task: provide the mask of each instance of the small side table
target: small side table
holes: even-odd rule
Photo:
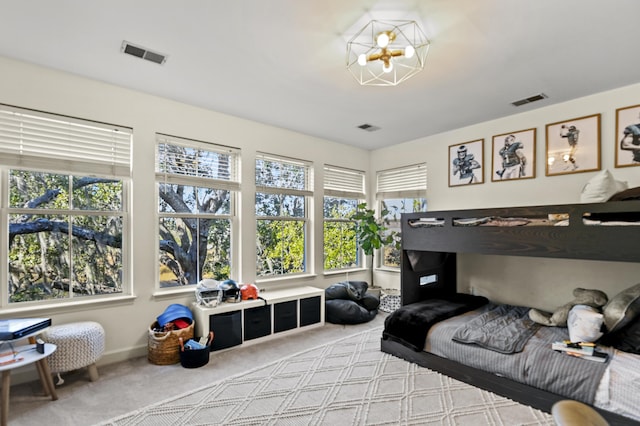
[[[45,342],[44,353],[37,352],[33,337],[29,337],[30,344],[26,345],[14,346],[14,351],[18,353],[15,355],[18,360],[7,364],[0,365],[0,370],[2,374],[1,407],[1,411],[0,426],[6,426],[8,421],[10,380],[10,371],[16,368],[35,363],[46,395],[50,395],[52,400],[58,399],[48,364],[46,358],[56,351],[56,345]],[[5,355],[1,359],[6,360],[9,358]]]

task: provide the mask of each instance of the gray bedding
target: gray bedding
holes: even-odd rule
[[[528,318],[529,307],[506,305],[498,305],[484,313],[467,322],[455,331],[452,339],[461,343],[473,344],[505,354],[521,352],[527,342],[541,326]]]
[[[434,354],[532,386],[593,405],[597,388],[608,364],[576,358],[551,350],[551,342],[568,339],[568,332],[566,328],[556,327],[541,327],[527,340],[522,352],[506,354],[487,349],[474,344],[464,344],[454,341],[452,337],[460,327],[464,326],[467,322],[492,309],[496,305],[490,304],[481,308],[438,323],[431,327],[427,339],[425,350]]]

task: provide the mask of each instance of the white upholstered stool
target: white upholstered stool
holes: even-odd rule
[[[91,381],[98,381],[98,373],[96,365],[96,361],[102,356],[105,346],[105,332],[100,323],[89,321],[64,324],[50,327],[43,332],[42,336],[44,341],[55,344],[58,349],[47,359],[52,373],[60,373],[88,367],[89,376]],[[63,382],[60,378],[58,384]]]

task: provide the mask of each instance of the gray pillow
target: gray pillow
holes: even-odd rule
[[[611,333],[622,328],[629,323],[640,314],[640,283],[639,283],[619,293],[608,302],[603,308],[604,322],[608,332]]]

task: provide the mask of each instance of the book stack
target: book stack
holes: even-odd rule
[[[563,352],[568,355],[573,356],[592,361],[601,362],[606,362],[608,359],[608,354],[600,351],[596,350],[596,346],[594,343],[580,342],[571,342],[566,340],[564,341],[552,343],[552,349],[558,351]]]

